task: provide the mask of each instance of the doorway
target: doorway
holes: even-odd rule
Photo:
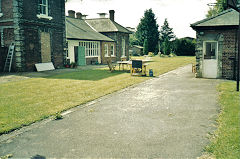
[[[216,41],[205,41],[203,44],[203,77],[206,78],[217,78],[218,76],[218,42]]]

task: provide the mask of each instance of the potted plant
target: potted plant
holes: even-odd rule
[[[77,66],[75,62],[71,62],[70,66],[72,67],[70,68],[76,68],[76,66]]]

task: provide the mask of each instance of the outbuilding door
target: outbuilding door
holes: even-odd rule
[[[218,76],[218,42],[214,41],[205,41],[203,44],[203,77],[206,78],[217,78]]]
[[[85,49],[85,47],[80,46],[76,46],[74,47],[75,57],[75,62],[76,62],[78,66],[85,66],[86,64]]]

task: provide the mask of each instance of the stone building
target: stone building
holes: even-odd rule
[[[91,19],[86,19],[86,22],[98,32],[112,39],[116,42],[116,56],[117,60],[122,60],[120,59],[128,60],[129,58],[129,34],[131,34],[131,32],[127,29],[116,22],[115,21],[115,12],[114,10],[110,10],[109,13],[109,18],[105,18],[105,14],[103,13],[99,13],[100,17],[101,18]]]
[[[35,64],[38,63],[52,62],[55,67],[59,67],[63,66],[65,54],[64,51],[66,43],[65,38],[65,0],[0,0],[0,28],[1,50],[7,50],[3,49],[9,46],[11,42],[15,42],[15,51],[13,60],[12,71],[33,71],[35,68]],[[5,54],[0,56],[0,69],[2,69],[5,61],[6,56],[6,52],[1,51],[1,54]]]
[[[77,12],[75,16],[75,11],[69,10],[69,15],[66,19],[66,35],[68,47],[67,55],[67,59],[69,59],[70,63],[75,62],[78,66],[100,63],[98,64],[105,64],[107,63],[107,59],[111,57],[112,62],[116,61],[116,45],[114,41],[108,37],[96,31],[82,19],[82,14]]]
[[[191,26],[196,32],[197,36],[196,57],[196,77],[213,78],[236,79],[237,69],[237,56],[238,52],[237,45],[237,36],[239,21],[239,13],[231,9],[229,9],[215,16],[210,18],[204,19],[193,24]]]

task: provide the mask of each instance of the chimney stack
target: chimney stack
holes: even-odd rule
[[[82,14],[79,12],[76,13],[76,18],[78,19],[82,19]]]
[[[111,21],[114,21],[114,17],[115,11],[113,10],[109,10],[109,13],[110,17],[109,17]]]
[[[107,13],[98,13],[100,17],[101,18],[105,18],[106,14]]]
[[[86,20],[84,19],[86,19],[88,15],[82,15],[82,19]]]
[[[68,11],[68,16],[72,18],[75,18],[75,11],[71,10]]]

